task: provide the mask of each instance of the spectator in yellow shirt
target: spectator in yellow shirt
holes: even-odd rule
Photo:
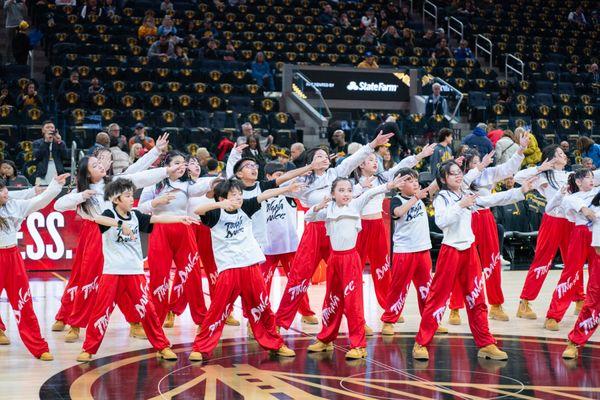
[[[143,39],[147,36],[157,36],[157,28],[155,25],[154,18],[150,16],[146,16],[143,22],[143,23],[138,30],[138,38]]]
[[[372,52],[366,52],[365,55],[365,60],[358,64],[357,68],[363,68],[378,69],[379,67],[375,60],[374,56],[373,56]]]

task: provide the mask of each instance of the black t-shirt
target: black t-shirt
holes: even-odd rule
[[[218,223],[221,216],[222,211],[228,214],[237,214],[238,210],[231,212],[226,211],[221,209],[215,209],[207,212],[201,216],[201,220],[203,224],[208,226],[212,228]],[[256,197],[248,199],[244,199],[242,204],[241,209],[248,217],[252,217],[252,215],[262,208]]]
[[[131,211],[136,215],[138,221],[139,231],[146,233],[151,233],[153,228],[153,224],[151,222],[151,215],[142,213],[139,210],[135,209]],[[131,216],[129,212],[126,218],[121,217],[115,210],[107,209],[102,213],[102,216],[124,221],[125,222],[131,220]],[[101,225],[99,223],[99,228],[102,234],[113,227]]]

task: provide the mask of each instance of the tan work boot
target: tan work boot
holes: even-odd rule
[[[319,352],[326,352],[333,351],[333,347],[332,343],[325,343],[318,340],[317,341],[307,347],[307,351],[310,352],[314,353]]]
[[[365,329],[365,335],[368,337],[375,335],[373,331],[366,323],[364,327]]]
[[[574,315],[578,316],[583,307],[584,303],[583,299],[575,302],[575,306]]]
[[[295,357],[296,354],[295,351],[289,348],[284,344],[275,352],[274,351],[275,355],[283,357]]]
[[[495,344],[491,344],[482,348],[480,348],[477,355],[479,358],[483,358],[500,361],[504,361],[508,359],[508,356],[506,352],[500,350]]]
[[[164,328],[171,328],[174,326],[175,318],[175,313],[171,311],[170,310],[167,314],[165,321],[163,325]]]
[[[230,314],[225,321],[225,324],[231,326],[239,326],[240,324],[240,322],[234,318],[232,314]]]
[[[195,362],[199,362],[203,360],[203,357],[201,353],[199,352],[192,351],[190,354],[189,359],[189,361]]]
[[[503,309],[502,305],[490,305],[489,318],[494,320],[503,321],[509,321],[509,317]]]
[[[393,336],[395,333],[394,329],[394,325],[390,323],[383,323],[381,334],[387,336]]]
[[[130,334],[129,332],[130,337],[141,339],[147,339],[147,336],[141,323],[130,323]]]
[[[578,358],[578,346],[573,343],[569,341],[567,346],[563,352],[562,354],[562,358],[565,359],[574,359]]]
[[[516,315],[518,318],[522,318],[534,320],[538,318],[536,314],[531,308],[529,304],[529,302],[530,301],[521,299],[520,301],[518,310]]]
[[[66,335],[65,336],[65,342],[70,343],[76,342],[78,340],[79,336],[80,328],[76,327],[70,327],[70,328]]]
[[[396,323],[404,323],[405,321],[404,317],[401,315],[400,315]]]
[[[173,352],[171,348],[167,347],[157,352],[157,355],[163,359],[173,361],[178,359],[177,355]]]
[[[78,355],[76,361],[81,362],[89,362],[92,360],[92,356],[90,353],[83,351]]]
[[[558,322],[555,319],[549,318],[545,321],[544,325],[544,329],[551,331],[557,331],[559,330],[559,326]]]
[[[345,358],[350,359],[359,359],[366,358],[367,354],[366,348],[360,347],[356,347],[358,348],[353,348],[350,350],[345,354]]]
[[[63,321],[58,321],[58,320],[54,322],[51,328],[52,331],[56,332],[60,332],[64,330],[66,325],[65,324]]]
[[[448,333],[448,329],[447,328],[442,326],[438,326],[435,333],[438,334],[446,334]]]
[[[42,361],[53,361],[54,359],[53,355],[49,352],[43,352],[39,358]]]
[[[461,325],[461,318],[458,309],[451,309],[449,318],[448,320],[449,324],[454,325]]]
[[[427,348],[424,346],[422,346],[415,342],[414,347],[413,345],[412,355],[414,359],[422,361],[426,361],[429,360],[429,356]]]
[[[303,323],[310,325],[316,325],[318,324],[318,320],[316,316],[312,315],[308,316],[302,316],[301,321]]]
[[[8,338],[3,330],[0,330],[0,345],[8,345],[11,343],[9,338]]]

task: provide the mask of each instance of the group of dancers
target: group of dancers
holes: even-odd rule
[[[240,325],[231,312],[239,295],[250,335],[264,348],[281,357],[293,357],[296,353],[285,345],[279,328],[288,329],[298,312],[305,324],[319,324],[308,300],[308,286],[321,260],[327,261],[326,291],[321,316],[322,329],[308,352],[332,351],[343,316],[347,318],[350,348],[345,357],[355,359],[367,357],[367,337],[374,333],[365,323],[363,304],[363,270],[368,261],[376,298],[383,310],[381,335],[394,335],[394,324],[403,320],[402,313],[411,283],[415,285],[421,320],[412,353],[415,359],[428,360],[428,347],[434,335],[449,332],[441,323],[447,306],[451,307],[449,323],[460,324],[459,309],[465,307],[479,357],[497,360],[508,360],[508,354],[497,347],[487,320],[509,321],[503,306],[498,230],[490,207],[522,201],[526,192],[535,189],[548,200],[539,231],[535,254],[522,291],[517,317],[537,319],[530,303],[537,297],[559,247],[565,264],[543,327],[556,331],[570,303],[575,300],[578,317],[562,357],[573,359],[598,326],[600,310],[600,221],[596,216],[600,209],[600,174],[584,169],[569,173],[563,171],[568,159],[558,145],[545,147],[543,164],[520,171],[530,136],[521,129],[519,149],[504,165],[492,166],[493,152],[482,157],[473,149],[440,165],[436,180],[422,189],[414,166],[433,153],[435,144],[426,145],[419,154],[407,157],[388,171],[379,173],[375,149],[386,144],[393,134],[379,133],[373,141],[332,167],[328,151],[319,147],[306,152],[306,166],[290,170],[278,162],[265,165],[266,180],[259,181],[257,160],[242,156],[243,144],[232,149],[224,177],[200,177],[200,167],[195,159],[177,151],[168,151],[168,133],[157,139],[155,147],[120,175],[112,175],[110,150],[100,149],[79,161],[74,189],[54,202],[56,211],[76,210],[83,222],[73,266],[51,331],[66,331],[65,342],[78,342],[83,327],[86,335],[78,361],[89,362],[99,349],[115,305],[120,308],[128,322],[131,336],[148,340],[162,359],[177,359],[164,332],[187,307],[198,329],[189,359],[196,362],[208,358],[218,344],[224,325]],[[60,193],[68,175],[60,175],[43,191],[37,188],[14,192],[0,185],[0,290],[6,289],[24,345],[37,358],[48,361],[53,359],[35,316],[26,271],[16,245],[19,227],[29,214],[48,205]],[[432,196],[436,223],[444,236],[433,275],[429,223],[424,198]],[[276,314],[270,309],[270,286],[275,270],[280,264],[288,279]],[[392,259],[382,217],[383,199],[392,190]],[[297,238],[297,201],[307,209],[303,237]],[[148,233],[148,280],[145,275],[140,232]],[[521,187],[494,193],[495,185],[512,176]],[[205,305],[201,274],[203,267],[209,282],[210,306]],[[587,294],[583,291],[583,266],[587,261],[590,272]],[[0,344],[9,344],[4,325],[0,322]],[[142,188],[139,204],[134,209],[134,191]],[[151,168],[160,158],[162,167]]]

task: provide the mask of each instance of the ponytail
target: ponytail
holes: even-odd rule
[[[576,193],[580,191],[579,186],[578,186],[576,181],[582,179],[586,177],[593,172],[590,170],[586,168],[582,168],[570,174],[568,178],[568,189],[570,193]]]

